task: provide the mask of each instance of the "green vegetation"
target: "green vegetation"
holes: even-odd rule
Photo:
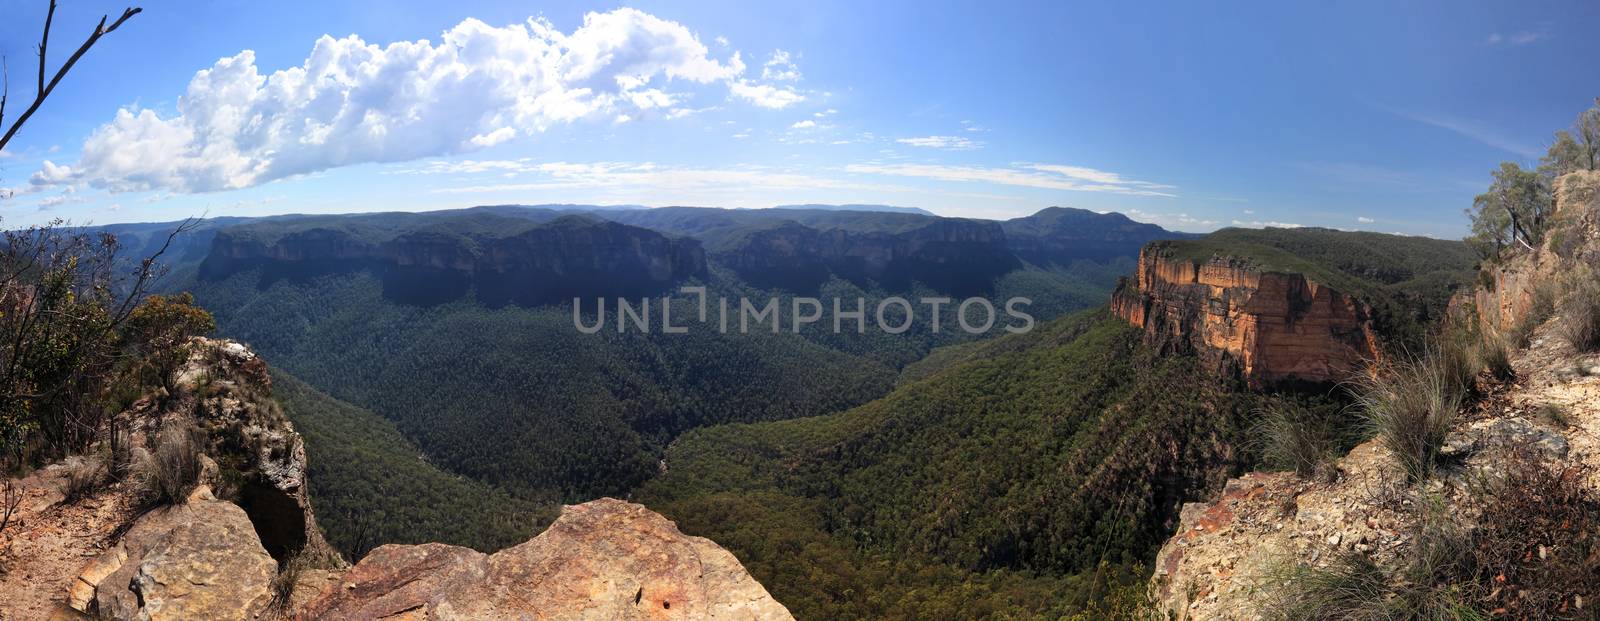
[[[1161,355],[1142,345],[1142,335],[1102,309],[1056,319],[1031,333],[950,348],[884,398],[839,414],[778,422],[705,428],[681,436],[667,453],[667,473],[646,485],[636,496],[690,533],[707,536],[733,551],[753,574],[800,618],[912,618],[1055,617],[1076,612],[1123,586],[1141,583],[1156,547],[1169,535],[1178,508],[1252,463],[1246,433],[1254,410],[1288,396],[1262,396],[1216,378],[1190,357]]]
[[[393,423],[373,413],[324,395],[280,369],[273,369],[274,393],[305,442],[309,458],[308,478],[319,523],[330,543],[347,558],[355,560],[380,543],[417,543],[437,541],[492,551],[525,541],[555,517],[553,503],[548,499],[528,499],[445,471],[428,462],[420,450],[402,436]]]
[[[1256,439],[1263,466],[1276,469],[1291,470],[1303,477],[1310,477],[1320,468],[1349,449],[1357,437],[1349,432],[1352,426],[1344,410],[1328,411],[1313,411],[1298,403],[1289,401],[1271,404],[1257,412],[1257,419],[1252,428],[1252,432]]]
[[[430,307],[407,306],[384,299],[381,281],[365,272],[335,274],[304,281],[280,280],[267,285],[249,272],[197,285],[197,292],[216,313],[223,332],[246,342],[275,364],[301,378],[315,378],[318,390],[389,419],[432,460],[448,470],[526,495],[581,502],[602,495],[620,495],[657,473],[660,449],[681,431],[704,425],[813,415],[857,405],[885,392],[893,378],[888,367],[829,349],[792,334],[723,335],[703,329],[673,335],[603,332],[589,336],[574,330],[570,309],[505,307],[492,310],[466,300]],[[675,316],[692,316],[687,301],[680,301]]]
[[[115,237],[66,228],[58,223],[5,232],[0,244],[0,466],[14,468],[73,453],[82,453],[97,441],[108,440],[113,455],[119,452],[116,415],[150,386],[167,386],[176,361],[186,356],[188,337],[209,331],[212,318],[185,296],[149,296],[147,288],[161,273],[157,260],[166,246],[129,268]]]

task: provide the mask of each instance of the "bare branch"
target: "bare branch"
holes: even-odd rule
[[[38,49],[39,65],[37,77],[37,87],[36,92],[40,93],[44,93],[46,70],[46,60],[48,40],[53,20],[53,15],[57,6],[55,0],[50,0],[42,36]]]
[[[9,85],[9,75],[8,68],[5,57],[0,56],[0,126],[3,126],[5,106],[8,99]]]
[[[142,8],[134,7],[127,8],[118,19],[108,27],[106,24],[107,16],[103,16],[93,31],[83,43],[56,72],[48,82],[45,81],[45,54],[48,35],[56,3],[52,0],[46,22],[46,30],[39,47],[40,64],[39,89],[33,102],[12,124],[0,138],[0,149],[4,148],[25,122],[37,111],[48,96],[77,62],[101,37],[114,31],[130,18],[142,12]]]

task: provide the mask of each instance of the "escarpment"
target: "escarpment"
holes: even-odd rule
[[[1317,382],[1342,381],[1364,361],[1380,356],[1379,342],[1373,328],[1371,308],[1358,299],[1297,273],[1262,270],[1241,259],[1214,257],[1204,262],[1170,256],[1164,243],[1146,245],[1139,257],[1136,280],[1124,280],[1113,293],[1112,312],[1145,331],[1150,342],[1195,352],[1217,369],[1235,367],[1254,387],[1292,380]]]
[[[391,297],[418,302],[436,302],[456,298],[473,289],[484,302],[538,304],[587,295],[626,296],[654,294],[681,280],[706,274],[706,256],[698,241],[685,238],[671,238],[651,230],[579,216],[568,216],[537,224],[516,220],[483,224],[466,231],[460,227],[416,225],[353,232],[334,223],[311,225],[299,230],[279,231],[273,222],[218,231],[200,271],[203,278],[222,278],[243,270],[260,269],[269,277],[306,277],[347,270],[370,269],[381,276]]]
[[[1005,234],[998,223],[955,219],[930,219],[928,224],[900,232],[850,231],[839,228],[820,230],[791,221],[750,232],[714,253],[715,258],[757,286],[775,286],[810,291],[833,274],[863,284],[872,281],[894,288],[905,287],[915,280],[959,295],[981,291],[996,277],[1020,265],[1008,247]]]

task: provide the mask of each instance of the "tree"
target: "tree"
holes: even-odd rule
[[[59,219],[49,224],[5,232],[0,247],[0,451],[18,460],[37,441],[53,452],[82,447],[92,440],[103,417],[106,382],[117,367],[117,328],[124,322],[159,271],[155,262],[167,246],[127,271],[118,266],[116,237],[69,230]],[[0,151],[6,147],[87,51],[141,10],[129,7],[109,26],[105,15],[85,40],[54,73],[47,72],[49,40],[56,4],[50,1],[38,49],[38,69],[35,94],[30,104],[7,128],[5,121],[10,92],[8,73],[0,75]],[[193,225],[188,222],[172,233],[174,237]]]
[[[1551,180],[1573,171],[1586,168],[1586,155],[1584,151],[1584,147],[1577,142],[1571,133],[1565,130],[1556,131],[1554,143],[1549,147],[1546,155],[1541,158],[1538,171]]]
[[[1575,124],[1579,142],[1581,146],[1581,164],[1585,170],[1595,170],[1600,169],[1600,98],[1596,98],[1596,105],[1580,114]]]
[[[1505,246],[1520,245],[1530,249],[1542,239],[1547,222],[1553,208],[1553,199],[1548,181],[1536,172],[1527,170],[1513,162],[1504,162],[1493,174],[1494,181],[1486,192],[1476,197],[1473,207],[1466,211],[1472,221],[1472,234],[1467,241],[1486,256],[1498,257]]]
[[[195,305],[192,294],[186,293],[168,296],[152,295],[132,311],[124,327],[125,336],[124,341],[135,356],[133,366],[136,373],[147,370],[155,374],[157,383],[170,392],[174,372],[188,358],[190,351],[189,344],[191,337],[204,335],[215,328],[215,321],[209,312]]]

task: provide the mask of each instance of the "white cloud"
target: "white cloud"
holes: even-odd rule
[[[830,108],[825,110],[813,113],[813,116],[817,118],[822,118],[833,115],[837,114],[838,112],[836,109]]]
[[[802,77],[797,66],[792,62],[789,52],[780,49],[774,51],[769,59],[763,66],[761,77],[763,80],[780,81],[798,81]]]
[[[944,181],[985,183],[1053,190],[1096,192],[1155,197],[1176,197],[1168,191],[1174,186],[1124,179],[1119,175],[1089,168],[1043,164],[1026,165],[1020,168],[1003,168],[922,164],[853,164],[846,167],[847,172],[927,178]]]
[[[750,131],[747,129],[731,135],[731,138],[740,139],[740,140],[749,138],[751,135]]]
[[[1356,219],[1359,223],[1368,224],[1375,222],[1375,220],[1371,218],[1362,216],[1358,216]]]
[[[503,127],[486,134],[482,134],[475,136],[471,139],[471,144],[481,147],[487,147],[502,143],[515,137],[516,131],[509,127]]]
[[[40,210],[47,210],[54,207],[67,204],[83,203],[86,199],[82,197],[75,196],[69,187],[67,191],[57,195],[44,198],[37,203]]]
[[[1135,220],[1159,225],[1170,229],[1187,230],[1211,230],[1217,228],[1219,221],[1192,216],[1187,213],[1181,213],[1173,214],[1161,212],[1153,212],[1137,209],[1129,209],[1125,215]]]
[[[904,191],[898,186],[864,183],[759,167],[719,168],[684,168],[659,166],[651,163],[602,162],[584,163],[555,162],[537,163],[518,161],[513,167],[520,171],[536,175],[541,178],[531,182],[461,186],[435,189],[434,194],[462,194],[543,191],[565,189],[583,189],[587,190],[628,188],[670,191],[707,191],[736,193],[761,190],[799,190],[832,189],[862,191]],[[486,170],[504,168],[504,163],[485,167],[483,162],[435,162],[420,173],[448,173],[473,168]]]
[[[1485,44],[1492,46],[1503,44],[1508,44],[1514,46],[1520,46],[1535,43],[1549,38],[1551,33],[1546,29],[1541,29],[1536,31],[1524,30],[1506,34],[1497,32],[1489,34],[1485,40]]]
[[[729,40],[726,37],[718,35],[720,36],[715,37],[714,40],[717,44],[724,47],[728,47],[730,44]]]
[[[1256,213],[1255,210],[1251,209],[1246,209],[1242,210],[1242,212],[1247,215],[1252,215]]]
[[[792,129],[806,129],[815,128],[817,125],[813,120],[804,120],[793,123],[790,127]]]
[[[1399,110],[1391,110],[1396,114],[1407,119],[1449,131],[1486,145],[1530,158],[1540,155],[1540,150],[1518,140],[1510,138],[1498,131],[1473,120],[1456,118],[1444,115],[1420,114]]]
[[[768,84],[762,84],[746,80],[738,80],[729,85],[731,95],[762,107],[774,109],[782,109],[805,100],[805,96],[788,86],[780,87]]]
[[[166,190],[187,193],[245,188],[287,177],[360,163],[403,161],[475,150],[585,118],[633,119],[641,111],[674,106],[681,97],[659,89],[668,82],[726,83],[735,96],[766,107],[783,107],[804,99],[792,89],[754,84],[740,77],[746,68],[736,51],[726,62],[709,57],[709,50],[684,25],[627,8],[605,13],[588,13],[580,27],[567,35],[540,18],[498,28],[470,18],[442,34],[437,43],[424,40],[375,45],[356,36],[319,38],[303,65],[262,75],[250,50],[222,59],[194,76],[178,104],[177,116],[165,117],[150,109],[125,108],[86,139],[79,162],[69,167],[47,162],[35,177],[37,183],[84,182],[113,191]]]
[[[1250,221],[1232,220],[1232,225],[1241,227],[1260,228],[1302,228],[1301,224],[1272,221],[1266,221],[1254,220]]]
[[[898,143],[917,147],[954,150],[971,150],[981,148],[984,143],[957,136],[936,136],[914,137],[897,139]]]

